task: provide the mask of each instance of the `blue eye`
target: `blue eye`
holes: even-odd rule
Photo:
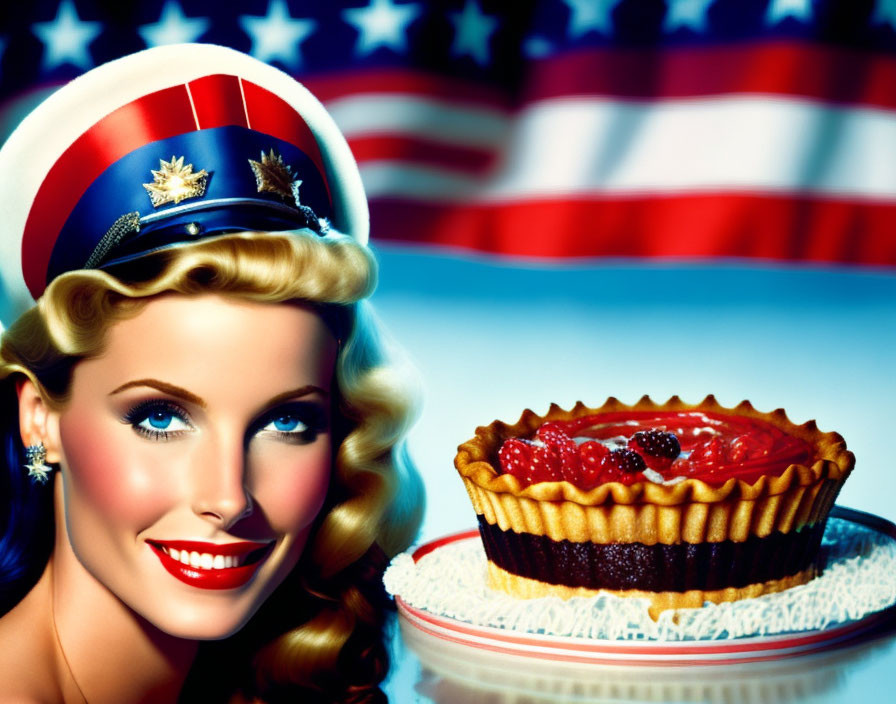
[[[326,408],[317,403],[305,402],[294,402],[271,411],[258,420],[253,434],[270,437],[295,444],[306,444],[314,441],[319,434],[326,431],[328,423],[327,419]]]
[[[156,411],[148,414],[144,420],[138,424],[138,427],[146,428],[147,430],[166,431],[170,431],[188,429],[189,427],[183,420],[173,413],[168,411]]]
[[[150,401],[139,404],[128,412],[125,416],[124,421],[132,426],[136,432],[152,439],[168,439],[192,428],[187,415],[183,410],[171,403],[158,401]]]
[[[294,433],[302,433],[308,431],[308,426],[304,423],[295,415],[287,414],[276,418],[262,428],[262,430],[275,430],[279,432]]]

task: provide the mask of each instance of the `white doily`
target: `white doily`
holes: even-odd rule
[[[850,521],[831,517],[828,522],[822,547],[828,558],[823,574],[807,584],[774,594],[728,603],[706,605],[702,608],[664,611],[656,622],[648,616],[646,600],[605,595],[565,600],[554,597],[520,600],[486,587],[486,558],[479,538],[450,543],[431,552],[415,563],[409,552],[395,557],[383,578],[389,594],[400,596],[408,604],[427,612],[480,626],[504,628],[527,633],[596,639],[653,640],[710,640],[739,637],[762,636],[828,628],[862,618],[896,604],[896,539]]]

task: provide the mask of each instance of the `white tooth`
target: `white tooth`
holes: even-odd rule
[[[178,561],[179,561],[180,557],[180,553],[181,552],[176,549],[166,549],[169,555],[173,560]]]
[[[234,556],[226,556],[225,559],[225,567],[228,568],[232,568],[236,566],[236,557]]]
[[[201,557],[199,553],[193,550],[190,554],[189,564],[193,567],[196,568],[200,567]]]
[[[190,553],[184,549],[180,554],[180,561],[186,565],[190,565]]]
[[[225,565],[225,556],[218,554],[214,556],[213,565],[212,565],[214,569],[223,569]]]
[[[203,553],[200,557],[200,564],[201,568],[206,569],[211,569],[213,564],[213,556],[208,553]]]

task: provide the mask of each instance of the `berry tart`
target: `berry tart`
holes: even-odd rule
[[[499,421],[477,429],[475,437],[459,446],[455,462],[477,513],[488,564],[490,586],[521,598],[590,596],[601,591],[649,599],[652,617],[665,609],[699,607],[707,601],[721,603],[778,591],[809,581],[820,569],[818,554],[828,513],[855,460],[840,434],[820,432],[813,421],[800,425],[790,422],[782,409],[760,413],[747,400],[729,410],[709,396],[698,404],[688,404],[675,397],[659,405],[646,396],[633,406],[611,398],[598,409],[580,403],[567,412],[554,404],[543,417],[527,409],[513,426]]]

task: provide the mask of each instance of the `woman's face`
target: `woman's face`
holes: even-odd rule
[[[112,326],[103,355],[75,366],[69,404],[56,416],[63,478],[65,524],[71,547],[81,565],[125,604],[162,630],[179,637],[209,639],[225,637],[241,627],[296,564],[327,492],[331,466],[330,397],[337,343],[318,315],[304,307],[244,302],[212,295],[197,297],[167,295],[153,300],[135,317]]]

